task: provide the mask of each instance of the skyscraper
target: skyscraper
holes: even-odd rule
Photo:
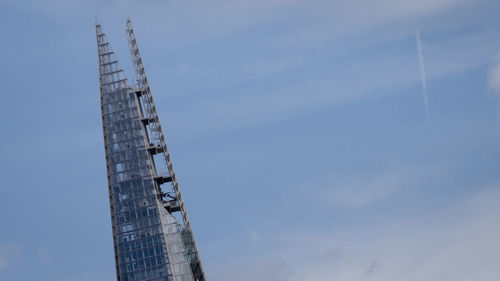
[[[126,23],[126,33],[137,81],[135,85],[131,85],[127,80],[102,29],[101,25],[96,22],[96,30],[102,117],[106,158],[116,268],[118,281],[166,280],[179,281],[205,281],[205,277],[169,152],[153,99],[130,19]]]

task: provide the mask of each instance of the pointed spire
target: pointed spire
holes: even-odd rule
[[[126,32],[128,41],[129,49],[137,81],[137,87],[144,89],[149,89],[149,83],[146,76],[142,60],[137,43],[133,28],[131,22],[129,15],[126,22],[127,29],[126,27]]]
[[[124,88],[128,88],[127,81],[123,70],[119,67],[117,59],[108,41],[106,36],[102,30],[101,25],[97,21],[96,17],[96,34],[98,54],[99,75],[101,91],[103,93],[109,93],[118,89]]]
[[[206,280],[202,267],[198,252],[182,197],[173,167],[163,131],[161,127],[148,80],[146,76],[143,63],[129,16],[126,22],[126,31],[130,53],[137,80],[137,87],[141,89],[141,101],[144,106],[146,116],[154,121],[148,125],[151,133],[151,138],[156,146],[161,147],[163,152],[165,166],[168,170],[168,174],[171,181],[170,191],[174,191],[177,202],[179,202],[179,209],[175,211],[170,209],[170,205],[168,205],[168,209],[164,209],[169,216],[171,212],[181,211],[181,217],[175,218],[176,222],[182,229],[183,242],[185,247],[189,262],[193,280],[202,281]],[[176,277],[174,276],[174,280],[189,280],[189,277]],[[175,246],[168,246],[167,252],[172,251],[168,249],[175,249]],[[170,204],[164,201],[162,204]]]

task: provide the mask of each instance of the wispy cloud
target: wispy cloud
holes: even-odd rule
[[[309,194],[302,199],[308,202],[307,204],[325,207],[352,209],[361,209],[370,207],[387,201],[392,202],[397,199],[399,195],[408,193],[409,191],[421,188],[425,181],[438,177],[441,175],[446,174],[447,168],[437,165],[428,165],[427,167],[411,166],[407,166],[399,164],[399,167],[389,167],[374,174],[364,172],[359,174],[355,174],[348,178],[342,176],[334,173],[322,176],[318,176],[308,179],[303,183],[299,185],[295,193]]]
[[[424,107],[426,119],[428,122],[429,118],[429,106],[428,97],[427,80],[425,71],[423,54],[421,41],[420,34],[419,30],[416,30],[417,54],[418,52],[418,61],[420,72],[422,83],[422,87],[424,102]]]
[[[498,114],[498,123],[500,127],[500,51],[494,58],[489,71],[488,80],[488,84],[489,88],[495,95],[497,99],[498,104],[499,102],[498,109],[499,113]]]
[[[379,201],[386,200],[405,187],[412,180],[409,173],[394,173],[377,176],[373,178],[357,179],[351,182],[335,185],[328,189],[324,189],[317,194],[319,199],[325,203],[340,207],[357,208],[364,207]]]
[[[18,265],[21,260],[22,256],[22,247],[20,244],[12,242],[7,242],[9,243],[0,243],[0,272],[2,271]]]
[[[203,40],[209,37],[213,38],[265,25],[285,22],[295,26],[300,21],[300,28],[295,28],[291,34],[280,34],[275,42],[281,42],[289,46],[307,44],[320,41],[330,40],[340,35],[369,30],[390,24],[406,22],[438,13],[445,12],[459,6],[464,6],[475,1],[429,0],[417,2],[386,0],[375,3],[366,0],[350,1],[352,2],[315,0],[306,2],[294,0],[290,1],[277,0],[237,1],[219,0],[208,3],[200,3],[168,1],[153,1],[148,5],[129,0],[117,0],[115,4],[114,10],[124,10],[129,9],[142,18],[148,21],[148,34],[164,34],[169,38],[176,37],[182,41]],[[164,40],[164,44],[171,44]]]
[[[183,132],[201,134],[207,131],[214,132],[225,129],[238,128],[286,119],[305,113],[328,107],[375,99],[386,94],[396,92],[423,81],[425,111],[429,110],[425,92],[426,82],[419,77],[415,67],[414,49],[409,48],[398,53],[372,52],[368,50],[363,51],[364,56],[350,59],[348,63],[338,58],[323,58],[332,60],[327,72],[311,69],[310,57],[291,58],[293,63],[286,62],[286,56],[277,65],[298,67],[294,71],[303,73],[304,77],[288,76],[282,73],[270,73],[268,78],[284,82],[278,87],[260,88],[249,90],[244,87],[230,94],[218,94],[219,91],[227,92],[235,84],[255,83],[255,80],[247,81],[242,79],[259,77],[257,69],[261,67],[264,73],[268,72],[262,62],[254,63],[251,57],[237,64],[231,65],[215,63],[209,68],[199,64],[191,64],[189,73],[179,72],[170,68],[164,76],[181,81],[188,87],[191,77],[197,77],[200,82],[197,86],[209,89],[206,93],[197,91],[190,97],[182,98],[191,100],[183,107],[169,108],[160,114],[170,120],[170,126],[183,128]],[[426,57],[430,58],[426,71],[423,75],[424,79],[434,79],[444,76],[460,73],[488,63],[495,48],[496,39],[492,32],[479,31],[467,34],[462,34],[426,45]],[[168,103],[166,96],[157,99],[159,103]],[[487,40],[488,44],[478,43]],[[235,80],[227,79],[235,76]],[[257,84],[262,80],[256,79]]]
[[[38,11],[46,15],[57,18],[62,17],[71,17],[75,13],[79,12],[79,8],[83,9],[88,8],[90,1],[82,0],[73,0],[69,1],[61,0],[48,0],[26,1],[5,0],[5,3],[13,7],[24,9],[33,10]]]
[[[45,247],[39,247],[37,250],[37,257],[39,261],[43,264],[49,264],[51,261],[51,255],[49,250]]]
[[[261,239],[261,234],[255,230],[253,229],[248,229],[248,234],[252,242],[253,241],[257,241]]]
[[[498,279],[498,260],[500,228],[498,224],[500,205],[500,186],[493,186],[484,190],[471,198],[456,203],[438,211],[431,212],[418,219],[394,219],[386,218],[383,223],[376,223],[362,227],[362,232],[353,235],[352,231],[346,231],[347,235],[336,232],[313,232],[309,231],[277,234],[270,236],[269,244],[280,245],[272,249],[274,254],[265,254],[254,259],[247,259],[233,262],[232,266],[219,267],[211,274],[219,280],[246,281],[258,279],[264,281],[288,280],[295,281],[307,280],[311,281],[328,280],[353,281],[374,280],[378,281],[393,280],[409,281],[414,280],[468,281],[473,280],[494,281]],[[262,274],[270,263],[278,265],[271,275]]]
[[[490,69],[489,76],[489,86],[500,98],[500,53],[495,56],[492,66]]]

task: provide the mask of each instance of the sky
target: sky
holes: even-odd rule
[[[130,81],[134,80],[125,34],[126,15],[130,15],[208,280],[231,281],[333,281],[499,281],[500,277],[500,22],[500,1],[490,0],[353,1],[241,0],[184,1],[0,0],[0,83],[3,95],[0,101],[0,281],[116,281],[99,97],[95,21],[97,17]]]

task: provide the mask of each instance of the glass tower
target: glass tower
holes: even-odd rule
[[[186,211],[151,92],[130,20],[126,24],[126,32],[131,56],[137,81],[135,85],[130,85],[120,67],[100,24],[96,23],[96,30],[102,117],[107,168],[110,205],[117,276],[117,281],[141,281],[145,280],[180,281],[206,281]]]

